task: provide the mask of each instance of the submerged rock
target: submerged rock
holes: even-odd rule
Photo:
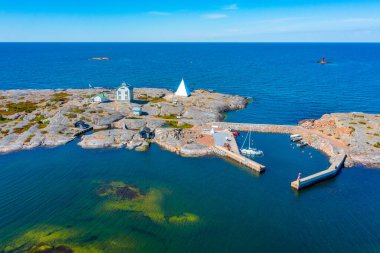
[[[130,200],[134,199],[143,195],[139,188],[134,187],[122,182],[111,182],[111,183],[100,186],[96,193],[97,193],[98,196],[102,196],[102,197],[106,196],[114,198],[119,200],[123,200],[127,199]]]

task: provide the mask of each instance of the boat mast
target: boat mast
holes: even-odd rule
[[[249,131],[249,146],[248,148],[250,151],[251,147],[250,148],[251,140],[251,128]]]
[[[242,148],[246,147],[245,146],[246,141],[248,137],[249,133],[248,133],[245,138],[243,143]]]

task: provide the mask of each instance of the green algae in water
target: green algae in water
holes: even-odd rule
[[[84,253],[92,253],[115,252],[122,252],[133,249],[133,243],[128,237],[113,238],[103,241],[99,241],[88,243],[84,243],[81,239],[85,233],[81,233],[81,231],[71,228],[66,228],[50,225],[41,225],[19,236],[4,247],[4,252],[15,252],[38,253],[56,253],[54,252],[65,253],[75,252]]]
[[[109,198],[104,205],[104,210],[109,211],[124,211],[137,212],[157,223],[162,223],[166,222],[173,223],[180,223],[184,224],[189,223],[194,223],[199,221],[199,217],[197,215],[189,213],[185,213],[181,215],[167,218],[162,208],[162,204],[164,195],[162,190],[154,188],[149,189],[145,194],[139,189],[122,182],[111,182],[111,183],[103,185],[98,189],[97,194],[100,196]]]
[[[196,215],[191,213],[184,213],[184,214],[177,216],[173,216],[168,219],[169,222],[171,223],[182,224],[191,223],[195,223],[199,221],[199,216]]]
[[[163,198],[163,194],[160,190],[156,189],[151,189],[145,194],[132,199],[116,200],[109,200],[105,203],[104,208],[107,211],[125,211],[140,212],[144,216],[150,218],[152,221],[160,223],[165,222],[165,217],[164,213],[161,208]]]
[[[5,252],[20,251],[26,251],[32,248],[37,245],[42,244],[61,244],[70,239],[78,236],[78,232],[73,229],[68,229],[55,226],[47,225],[41,225],[23,234],[14,240],[8,245],[4,247]]]

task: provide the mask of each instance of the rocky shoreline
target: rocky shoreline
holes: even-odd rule
[[[242,109],[248,105],[248,99],[244,97],[224,94],[203,90],[193,91],[189,97],[183,97],[175,96],[173,92],[167,89],[147,88],[135,88],[134,93],[134,101],[125,103],[115,101],[114,90],[108,89],[22,90],[12,90],[0,91],[0,153],[31,149],[40,146],[52,147],[66,144],[79,136],[82,140],[77,144],[84,148],[126,148],[141,151],[146,151],[153,142],[163,148],[184,156],[199,156],[212,154],[213,138],[210,134],[211,129],[216,126],[228,129],[247,131],[295,134],[300,134],[309,145],[324,152],[333,159],[336,155],[343,152],[347,154],[346,167],[358,164],[376,168],[380,168],[380,115],[357,113],[339,113],[327,114],[316,120],[303,120],[296,126],[256,124],[246,124],[223,122],[225,112]],[[110,101],[103,103],[96,103],[91,99],[97,94],[106,94]],[[142,115],[134,115],[133,110],[136,106],[142,109]],[[81,134],[89,130],[86,135]]]
[[[85,130],[81,126],[86,125],[95,130],[91,133],[82,136],[79,145],[84,148],[124,148],[140,150],[146,150],[152,142],[170,150],[173,143],[176,139],[175,133],[188,130],[194,126],[201,126],[213,121],[219,121],[224,119],[224,112],[233,110],[244,109],[248,103],[247,98],[217,93],[204,90],[194,90],[190,97],[176,97],[172,91],[166,89],[146,88],[135,88],[134,93],[134,99],[132,103],[124,103],[115,101],[114,90],[108,89],[25,90],[12,90],[0,91],[0,152],[3,153],[29,149],[41,146],[56,146],[63,145],[75,139],[78,134]],[[108,95],[110,101],[106,103],[93,103],[92,98],[99,93]],[[147,138],[142,136],[140,130],[144,128],[148,128],[150,133],[154,133],[157,137]],[[140,107],[143,113],[140,117],[133,114],[133,107]],[[200,155],[189,146],[183,149],[185,153]],[[167,143],[163,142],[165,133]],[[81,125],[77,126],[79,121]]]

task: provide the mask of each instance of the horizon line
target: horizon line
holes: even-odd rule
[[[131,43],[129,44],[138,43],[209,43],[213,43],[217,44],[220,43],[251,44],[267,44],[265,43],[280,44],[302,43],[306,44],[317,43],[321,44],[326,43],[337,43],[352,44],[357,43],[376,44],[380,43],[380,41],[265,41],[261,42],[257,41],[0,41],[1,44],[8,43]]]

